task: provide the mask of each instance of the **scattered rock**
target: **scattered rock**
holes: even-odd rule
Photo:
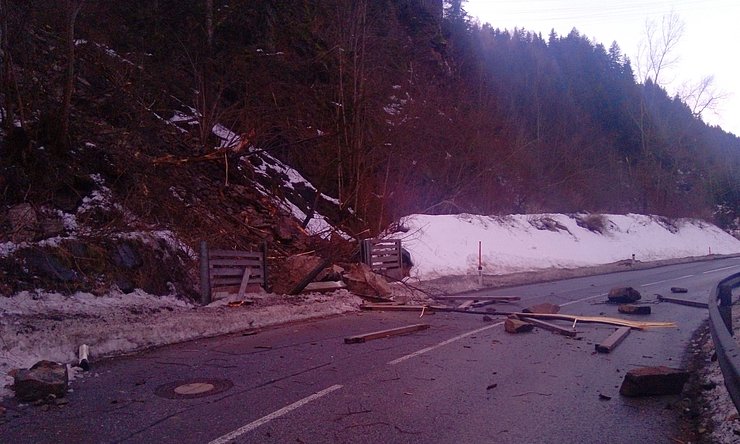
[[[608,301],[611,303],[632,303],[637,301],[641,299],[641,295],[638,291],[631,287],[617,287],[610,290],[608,294]]]
[[[527,313],[552,314],[555,314],[559,312],[560,306],[556,304],[548,303],[543,303],[539,304],[536,304],[530,307],[523,309],[522,312]]]
[[[662,366],[654,367],[642,367],[630,370],[625,376],[620,389],[620,394],[629,397],[680,394],[686,381],[689,379],[689,373],[683,370]]]
[[[651,314],[651,307],[646,305],[621,304],[618,308],[619,313],[638,315],[647,315]]]
[[[687,293],[688,291],[688,289],[687,288],[679,287],[671,287],[671,289],[670,289],[672,293]]]
[[[520,333],[532,331],[534,327],[534,325],[516,318],[508,317],[504,324],[505,330],[506,332],[515,334],[516,333]]]
[[[482,317],[482,321],[485,322],[492,322],[493,320],[494,319],[487,315],[485,315]]]
[[[22,369],[17,372],[14,377],[14,386],[15,396],[20,400],[24,402],[30,402],[50,399],[55,399],[64,397],[67,391],[68,385],[68,374],[66,366],[50,361],[42,360],[33,365],[30,369]]]
[[[613,397],[609,396],[599,393],[601,394],[598,395],[600,400],[611,400],[612,398]]]

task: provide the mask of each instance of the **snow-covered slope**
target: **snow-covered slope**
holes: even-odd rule
[[[389,236],[403,239],[405,248],[410,251],[414,262],[413,277],[424,280],[445,276],[478,274],[479,253],[484,274],[502,274],[550,268],[572,268],[606,264],[628,259],[647,261],[717,254],[740,254],[740,241],[713,225],[694,219],[669,220],[661,217],[632,214],[624,215],[574,215],[552,214],[497,216],[455,215],[411,215],[401,221],[404,232]]]

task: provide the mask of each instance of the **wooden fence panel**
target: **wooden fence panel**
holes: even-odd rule
[[[263,252],[228,250],[209,250],[206,243],[202,241],[201,246],[201,303],[206,304],[211,302],[216,292],[238,293],[241,298],[248,284],[257,284],[267,288],[266,245],[263,245]]]

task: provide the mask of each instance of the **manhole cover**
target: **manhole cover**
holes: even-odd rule
[[[189,399],[209,396],[217,394],[227,390],[234,385],[230,380],[222,379],[195,379],[193,380],[187,380],[177,381],[159,386],[155,391],[156,395],[164,398],[173,399]]]

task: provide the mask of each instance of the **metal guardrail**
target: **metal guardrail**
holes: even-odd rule
[[[732,289],[740,285],[740,272],[723,279],[711,292],[708,302],[709,306],[710,328],[718,359],[726,387],[737,410],[740,411],[740,346],[732,335],[733,330],[732,323]]]

